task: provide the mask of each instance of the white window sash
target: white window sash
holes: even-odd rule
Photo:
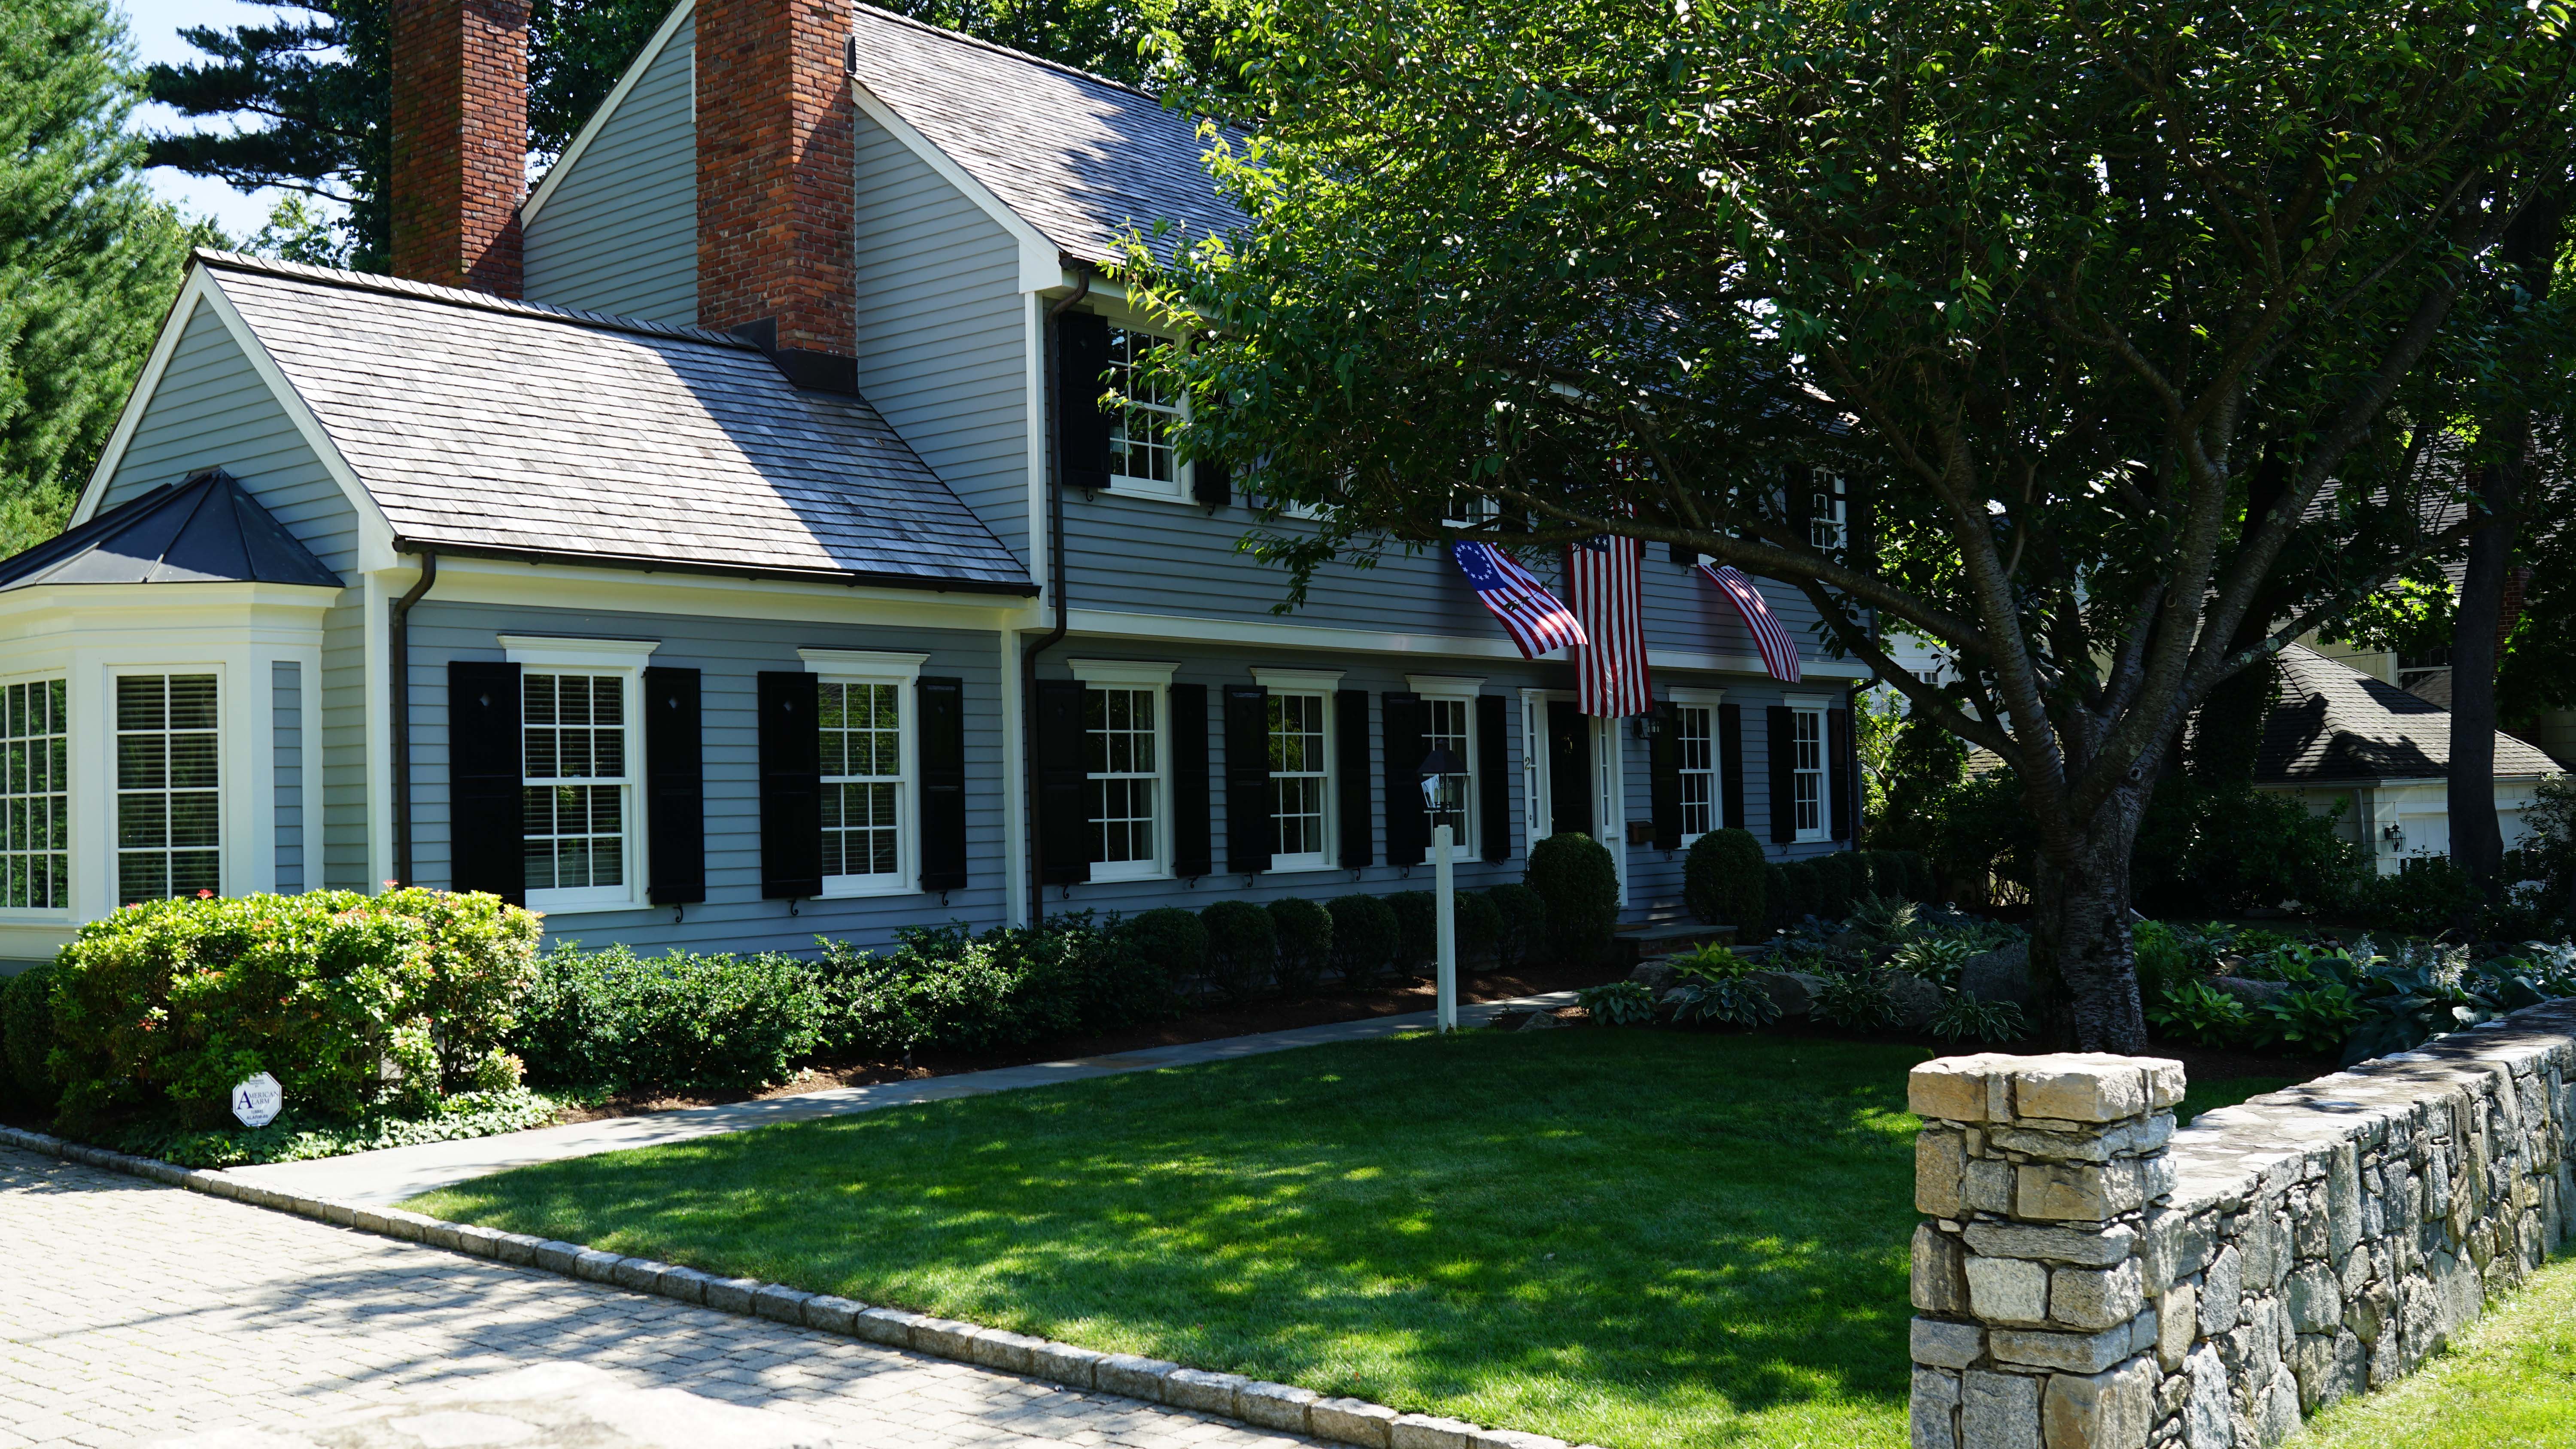
[[[1484,681],[1481,677],[1407,675],[1407,687],[1423,700],[1426,747],[1432,739],[1431,720],[1434,701],[1458,704],[1463,747],[1453,751],[1465,764],[1455,846],[1464,858],[1480,857],[1481,830],[1485,827],[1481,809],[1482,762],[1476,712]]]
[[[1796,751],[1800,733],[1810,721],[1813,725],[1818,763],[1814,769],[1804,767],[1793,752],[1791,809],[1795,812],[1801,786],[1809,780],[1813,782],[1817,824],[1813,826],[1797,826],[1794,833],[1796,843],[1814,843],[1827,840],[1830,830],[1831,803],[1827,790],[1826,776],[1830,768],[1829,756],[1831,744],[1826,731],[1825,710],[1801,705],[1792,707],[1793,719],[1791,750]]]
[[[1171,480],[1160,480],[1112,470],[1109,474],[1109,490],[1112,494],[1151,498],[1166,501],[1188,501],[1192,496],[1191,488],[1193,465],[1180,462],[1175,451]],[[1131,362],[1121,366],[1119,395],[1122,415],[1119,425],[1123,430],[1125,409],[1140,409],[1158,414],[1167,419],[1166,447],[1172,447],[1170,432],[1185,425],[1189,415],[1187,392],[1181,392],[1170,406],[1135,401],[1133,384],[1137,366]],[[1113,320],[1111,327],[1156,345],[1171,339],[1139,328],[1125,326]]]
[[[546,915],[640,909],[645,903],[645,802],[640,783],[642,695],[641,672],[660,641],[636,639],[588,639],[542,636],[498,635],[508,660],[522,666],[522,709],[526,677],[545,675],[614,676],[620,684],[621,777],[549,777],[546,782],[615,787],[620,791],[620,851],[622,883],[611,886],[558,887],[527,890],[527,908]],[[527,777],[523,723],[521,788],[545,788]]]
[[[1151,783],[1150,857],[1138,860],[1092,862],[1089,879],[1099,883],[1161,879],[1171,876],[1171,762],[1168,682],[1175,665],[1078,660],[1069,662],[1088,693],[1117,691],[1146,694],[1152,702],[1153,718],[1150,737],[1155,757],[1152,771],[1085,772],[1085,781],[1141,780]],[[1086,829],[1097,830],[1102,822],[1096,817],[1086,818]],[[1089,734],[1086,699],[1084,729]]]
[[[1274,686],[1271,681],[1288,672],[1255,669],[1255,676],[1269,689],[1271,701],[1313,700],[1316,707],[1316,751],[1318,768],[1300,772],[1271,773],[1275,839],[1277,812],[1277,781],[1285,779],[1311,779],[1317,781],[1317,848],[1311,851],[1272,854],[1270,870],[1274,872],[1332,869],[1337,838],[1336,801],[1336,765],[1330,688],[1287,688]],[[1340,675],[1336,672],[1324,677],[1337,683]]]

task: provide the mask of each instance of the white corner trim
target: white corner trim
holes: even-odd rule
[[[1695,706],[1715,706],[1721,704],[1726,691],[1722,688],[1676,686],[1668,689],[1667,693],[1672,703]]]
[[[523,229],[532,223],[563,177],[568,174],[650,67],[657,62],[682,22],[693,13],[693,0],[678,0],[618,81],[518,210]]]
[[[847,650],[827,648],[800,648],[797,653],[811,674],[835,678],[858,679],[878,683],[891,682],[908,684],[917,680],[920,669],[929,657],[927,653]]]
[[[1255,666],[1250,672],[1257,683],[1268,689],[1284,691],[1329,692],[1337,689],[1346,671],[1295,669]]]
[[[1019,274],[1016,291],[1040,292],[1056,285],[1062,274],[1061,249],[1026,218],[1003,202],[999,197],[873,93],[857,76],[851,77],[851,92],[858,109],[902,144],[970,202],[1004,229],[1017,242]]]
[[[1469,698],[1480,694],[1485,680],[1481,677],[1408,674],[1405,678],[1410,691],[1428,698]]]
[[[1075,658],[1066,660],[1068,668],[1077,680],[1087,685],[1140,686],[1168,686],[1178,666],[1177,661],[1108,660]]]
[[[661,641],[648,639],[602,639],[554,636],[505,634],[495,636],[509,662],[525,665],[568,667],[639,667],[658,647]]]

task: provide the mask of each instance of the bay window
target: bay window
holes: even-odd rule
[[[219,694],[217,677],[209,673],[169,674],[128,673],[114,677],[117,898],[123,903],[222,890],[219,762]]]
[[[0,731],[5,731],[5,776],[0,776],[0,861],[5,861],[5,881],[0,881],[0,908],[60,910],[70,906],[69,853],[69,737],[67,681],[60,677],[12,683],[6,687]]]

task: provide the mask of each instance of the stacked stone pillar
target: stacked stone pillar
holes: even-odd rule
[[[2160,1420],[2159,1313],[2148,1297],[2146,1214],[2173,1192],[2173,1169],[2165,1154],[2185,1082],[2180,1062],[2099,1055],[1989,1056],[1943,1058],[1912,1069],[1910,1108],[1925,1121],[1917,1146],[1917,1208],[1926,1216],[1913,1241],[1911,1426],[1914,1449],[2145,1449]]]

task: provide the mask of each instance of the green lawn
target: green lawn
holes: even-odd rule
[[[1577,1030],[1535,1035],[1479,1032],[1324,1048],[803,1124],[515,1171],[416,1199],[419,1211],[1004,1327],[1613,1447],[1903,1445],[1913,1120],[1904,1110],[1904,1074],[1923,1049],[1698,1034]]]
[[[2444,1355],[2429,1362],[2419,1374],[2323,1412],[2293,1444],[2296,1449],[2557,1449],[2576,1444],[2576,1260],[2563,1258],[2544,1267],[2523,1289],[2496,1305]]]

